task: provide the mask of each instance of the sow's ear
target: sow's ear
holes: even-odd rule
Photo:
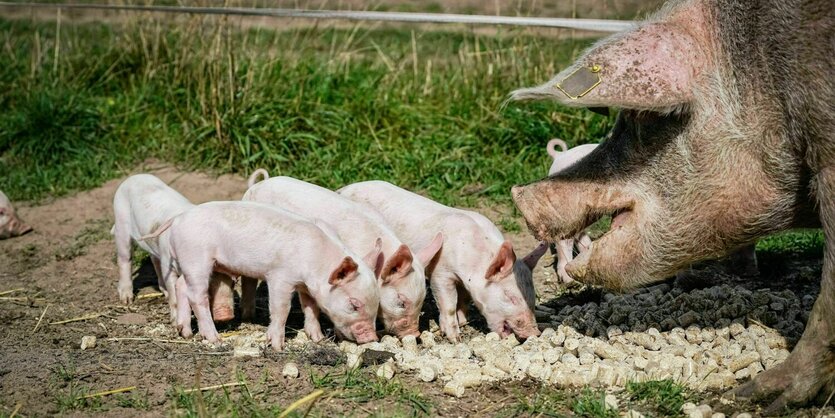
[[[687,106],[693,100],[696,81],[701,73],[712,64],[708,25],[710,18],[702,2],[687,2],[670,10],[659,20],[645,23],[633,30],[608,37],[599,42],[584,53],[575,63],[558,74],[549,82],[537,87],[520,89],[511,93],[511,100],[553,99],[569,106],[582,107],[614,107],[640,110],[671,111]]]
[[[513,266],[516,260],[516,256],[513,250],[512,245],[509,241],[505,241],[501,246],[496,256],[486,271],[485,278],[489,281],[498,281],[508,276],[513,270]]]
[[[338,285],[343,284],[355,278],[358,273],[358,265],[351,257],[347,256],[341,261],[339,266],[331,273],[328,282],[331,285]]]

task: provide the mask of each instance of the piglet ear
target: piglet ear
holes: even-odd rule
[[[416,256],[423,266],[427,266],[440,250],[443,244],[444,238],[443,234],[440,232],[438,232],[431,242],[426,246],[417,252]]]
[[[527,266],[531,271],[535,268],[539,260],[544,254],[548,247],[548,243],[542,242],[526,256],[522,260]]]
[[[411,269],[413,257],[409,248],[405,245],[401,245],[388,259],[382,273],[382,277],[383,284],[388,284],[393,280],[405,276]]]
[[[509,241],[505,241],[501,246],[496,256],[486,271],[485,278],[489,281],[498,281],[508,276],[513,270],[513,266],[516,260],[516,256],[513,250],[512,245]]]
[[[708,14],[702,2],[686,2],[668,11],[660,20],[645,23],[633,30],[604,39],[588,50],[572,65],[561,72],[547,83],[537,87],[516,90],[511,95],[511,100],[551,99],[575,107],[612,107],[658,111],[672,111],[688,105],[693,99],[696,80],[713,62],[709,43]]]
[[[335,270],[331,274],[328,281],[329,284],[334,286],[343,284],[351,280],[357,276],[358,272],[358,265],[350,256],[346,256]]]
[[[375,247],[367,254],[363,257],[363,261],[370,267],[373,269],[376,278],[380,278],[384,263],[384,256],[382,253],[382,239],[378,237],[375,242]]]

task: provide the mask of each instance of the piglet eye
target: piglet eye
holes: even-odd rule
[[[355,298],[350,298],[350,301],[353,312],[358,312],[364,305],[362,302]]]

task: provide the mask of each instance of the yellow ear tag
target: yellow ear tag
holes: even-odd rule
[[[554,86],[565,94],[569,98],[573,100],[579,99],[587,94],[599,85],[602,81],[600,74],[601,69],[600,65],[595,64],[590,67],[580,67],[571,73]]]

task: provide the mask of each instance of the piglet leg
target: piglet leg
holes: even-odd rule
[[[241,308],[241,316],[243,321],[251,322],[255,317],[256,300],[256,295],[258,280],[256,279],[241,276],[241,296],[240,300]]]
[[[184,277],[182,275],[177,278],[175,296],[176,301],[173,306],[177,314],[173,315],[179,333],[185,338],[192,338],[193,332],[191,325],[191,317],[192,313],[187,295],[189,290]]]
[[[455,280],[450,277],[433,277],[431,281],[432,292],[438,306],[439,312],[439,325],[441,330],[451,342],[458,342],[460,329],[458,323],[457,310],[458,294]]]
[[[114,239],[116,243],[117,251],[117,261],[119,273],[118,291],[120,300],[123,304],[128,304],[132,303],[134,298],[132,277],[131,252],[131,238],[125,226],[117,219],[114,229]]]
[[[557,244],[557,275],[564,284],[568,284],[574,282],[570,275],[566,272],[566,267],[569,262],[573,260],[574,239],[567,239],[565,240],[560,240]]]
[[[209,343],[215,343],[220,341],[220,337],[213,322],[209,302],[209,283],[211,274],[211,270],[194,269],[182,271],[185,277],[188,301],[197,319],[199,332]]]
[[[164,279],[161,269],[161,263],[160,259],[154,256],[151,256],[151,261],[158,279],[158,287],[165,297],[168,297],[169,292]]]
[[[293,286],[279,278],[268,278],[267,279],[269,298],[270,322],[266,335],[267,340],[277,352],[283,349],[285,338],[285,327],[291,306],[292,295],[294,290]]]
[[[457,304],[457,310],[456,315],[459,328],[462,326],[467,324],[468,322],[467,316],[469,305],[472,299],[470,294],[459,283],[456,288],[457,293],[458,297]]]
[[[324,339],[324,337],[319,320],[320,310],[312,296],[304,289],[297,289],[300,301],[304,314],[305,320],[304,329],[312,341],[318,342]]]

